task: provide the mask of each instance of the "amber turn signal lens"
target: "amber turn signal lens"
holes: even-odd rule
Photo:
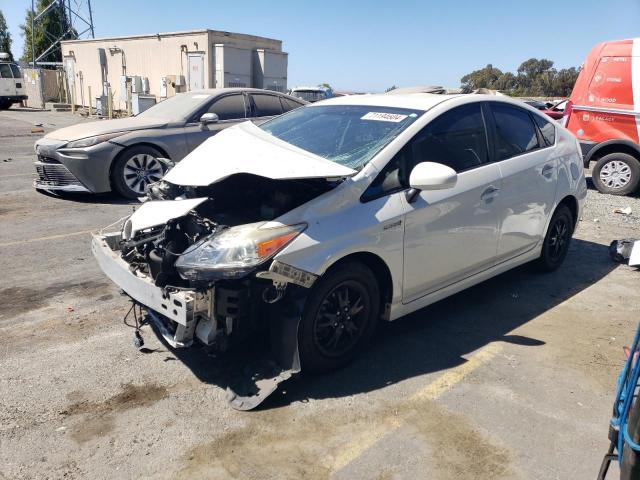
[[[294,238],[298,235],[299,232],[291,232],[286,234],[279,237],[268,240],[257,244],[257,252],[259,258],[268,257],[275,253],[283,247]]]

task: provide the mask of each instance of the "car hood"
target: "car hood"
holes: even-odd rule
[[[242,173],[252,174],[276,180],[312,178],[342,178],[355,175],[357,171],[321,157],[276,138],[249,122],[245,122],[224,130],[206,141],[188,155],[171,170],[167,174],[164,178],[167,182],[184,186],[206,186],[224,179],[232,175]]]
[[[103,120],[81,123],[54,131],[46,135],[44,138],[52,140],[72,141],[93,136],[123,131],[128,131],[164,127],[167,122],[154,118],[129,117],[120,119]]]

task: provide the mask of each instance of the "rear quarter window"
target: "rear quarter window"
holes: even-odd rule
[[[552,122],[545,119],[538,115],[532,115],[542,135],[546,146],[551,146],[555,144],[556,129]]]

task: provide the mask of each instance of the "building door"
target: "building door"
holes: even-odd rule
[[[190,53],[188,56],[188,79],[189,91],[204,89],[204,53]]]
[[[70,56],[64,58],[64,66],[66,77],[68,97],[67,102],[69,103],[74,102],[76,98],[75,95],[75,58]]]

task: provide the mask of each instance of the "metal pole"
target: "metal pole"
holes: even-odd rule
[[[66,11],[65,13],[65,17],[68,21],[68,28],[69,30],[73,30],[73,18],[71,4],[71,0],[68,0],[67,5],[68,14],[68,18],[66,18]],[[64,0],[63,1],[63,12],[64,10]]]
[[[87,0],[88,10],[89,15],[90,25],[91,34],[92,38],[95,38],[93,22],[92,15],[92,11],[91,4],[90,0]]]
[[[39,85],[40,94],[41,100],[41,107],[43,111],[46,107],[43,81],[44,81],[43,76],[43,72],[41,68],[38,73]]]
[[[35,70],[36,67],[35,44],[34,40],[35,40],[34,30],[35,16],[35,6],[34,1],[36,0],[32,0],[31,5],[32,14],[31,23],[31,31],[32,53],[32,65]]]
[[[112,90],[110,86],[108,89],[108,96],[107,100],[108,110],[108,117],[110,120],[113,116],[113,103]]]
[[[92,102],[91,91],[91,87],[89,84],[88,88],[89,106],[89,117],[92,117]]]

